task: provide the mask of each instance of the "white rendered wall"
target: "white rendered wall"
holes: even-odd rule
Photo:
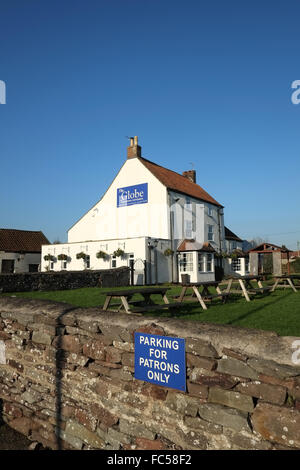
[[[66,270],[71,271],[82,270],[86,268],[84,261],[76,258],[76,254],[82,252],[90,256],[90,269],[94,270],[101,269],[109,269],[112,267],[113,257],[112,258],[113,252],[120,248],[125,252],[126,256],[124,257],[116,257],[116,267],[127,266],[129,265],[130,254],[134,254],[134,260],[140,259],[145,260],[146,253],[145,250],[146,243],[144,237],[139,238],[118,240],[95,241],[50,245],[46,245],[42,246],[42,271],[46,271],[51,267],[50,262],[44,260],[44,256],[48,254],[54,256],[56,260],[53,264],[52,271],[61,271],[63,269],[63,261],[57,260],[58,254],[67,254],[68,260]],[[105,260],[96,257],[96,252],[103,251],[109,255]]]
[[[168,219],[167,190],[137,158],[127,159],[116,177],[100,201],[81,218],[68,232],[68,242],[72,243],[87,240],[102,240],[130,238],[145,236],[161,238],[168,238]],[[117,207],[117,189],[119,188],[141,184],[148,183],[148,202],[146,203],[122,207]]]
[[[220,215],[220,222],[218,215],[219,208],[212,204],[182,195],[173,191],[170,191],[170,196],[171,210],[173,213],[174,226],[173,233],[173,238],[177,244],[176,248],[183,238],[194,239],[200,243],[209,242],[217,252],[219,252],[220,244],[220,238],[221,240],[221,247],[223,251],[225,247],[224,216]],[[213,240],[208,240],[208,225],[213,225]],[[186,204],[189,199],[190,204]],[[209,210],[211,211],[211,215],[209,215]],[[189,229],[191,226],[191,232]]]
[[[236,271],[232,269],[232,259],[230,258],[225,258],[224,261],[224,274],[227,275],[235,275],[244,276],[249,274],[249,271],[246,271],[246,258],[239,258],[240,260],[240,270]]]

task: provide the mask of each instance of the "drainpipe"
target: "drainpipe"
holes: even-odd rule
[[[149,273],[149,283],[151,286],[152,282],[152,274],[151,257],[151,253],[152,249],[151,247],[151,243],[152,242],[148,241],[148,245],[149,261],[148,267]]]
[[[173,223],[172,216],[171,205],[172,199],[170,193],[169,194],[169,203],[170,221],[170,233],[171,249],[173,252],[173,245],[174,247],[173,238]],[[173,284],[174,280],[174,254],[172,254],[171,257],[171,281]]]
[[[220,267],[223,268],[223,261],[221,256],[222,250],[221,233],[221,208],[218,208],[218,212],[217,210],[218,216],[218,223],[219,241],[219,249],[220,259],[219,257],[220,263]]]

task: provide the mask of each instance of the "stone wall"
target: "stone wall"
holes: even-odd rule
[[[7,297],[0,299],[0,342],[2,349],[0,371],[0,398],[2,402],[2,417],[11,427],[47,447],[55,449],[207,449],[300,449],[300,367],[295,365],[292,358],[296,337],[279,337],[276,333],[218,325],[104,312],[94,308],[87,309],[75,308],[67,304]],[[186,338],[187,394],[134,379],[134,347],[133,336],[135,331]]]
[[[130,269],[126,266],[118,268],[103,270],[66,271],[56,272],[26,273],[0,274],[0,292],[15,292],[38,291],[45,291],[71,289],[86,287],[95,287],[100,285],[104,287],[129,286]]]

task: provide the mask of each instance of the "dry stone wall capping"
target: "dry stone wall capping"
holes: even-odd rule
[[[24,273],[0,274],[0,292],[17,292],[40,291],[44,291],[72,289],[87,287],[109,287],[128,286],[130,281],[130,268],[125,266],[117,268],[101,270],[64,271],[56,272]]]
[[[52,449],[181,449],[185,450],[202,449],[300,449],[300,367],[292,362],[294,337],[280,337],[274,333],[217,325],[103,312],[95,308],[75,308],[64,303],[6,297],[0,299],[0,337],[1,353],[0,376],[0,393],[2,419],[12,428]],[[185,393],[134,379],[134,331],[186,338],[187,388]]]

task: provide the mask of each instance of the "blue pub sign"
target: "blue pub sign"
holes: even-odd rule
[[[138,185],[130,186],[117,189],[117,207],[121,207],[128,206],[136,204],[142,204],[148,202],[148,183],[144,183]]]
[[[186,391],[186,375],[185,352],[185,340],[181,338],[169,337],[135,332],[135,378],[141,380],[149,382],[158,385],[176,389],[182,391]]]

